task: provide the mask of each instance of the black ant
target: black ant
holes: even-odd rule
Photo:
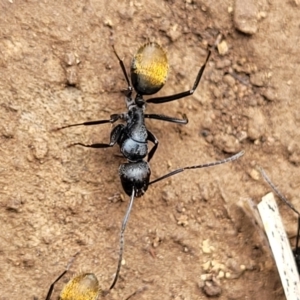
[[[269,185],[272,189],[283,202],[298,215],[298,225],[297,232],[295,250],[294,248],[293,252],[295,259],[295,260],[297,267],[299,275],[300,273],[300,248],[299,244],[300,230],[300,214],[296,209],[287,199],[277,188],[270,179],[262,168],[259,168],[261,174],[265,180]]]
[[[108,123],[113,123],[120,119],[126,122],[126,124],[120,124],[113,128],[110,137],[110,144],[99,143],[88,145],[80,143],[74,143],[69,146],[79,145],[84,147],[99,148],[105,148],[114,146],[117,143],[123,156],[129,161],[119,166],[119,174],[124,191],[130,198],[130,202],[124,218],[122,224],[120,236],[120,251],[118,264],[116,274],[110,289],[112,289],[116,283],[118,278],[121,266],[124,243],[124,233],[129,216],[133,203],[135,197],[141,197],[146,191],[149,185],[189,169],[193,169],[209,167],[229,162],[237,159],[245,153],[241,152],[226,159],[201,165],[189,166],[175,170],[150,182],[150,177],[151,171],[148,163],[152,158],[158,146],[158,141],[154,135],[147,129],[144,120],[145,118],[154,119],[182,124],[188,124],[187,118],[179,119],[162,115],[144,113],[146,103],[153,103],[158,104],[172,101],[192,95],[196,89],[199,83],[211,53],[209,52],[204,64],[199,70],[192,89],[174,95],[152,98],[144,101],[143,96],[155,94],[162,88],[165,83],[168,71],[168,65],[166,53],[158,43],[147,43],[139,48],[132,61],[131,68],[131,76],[132,88],[123,62],[118,55],[113,46],[113,50],[119,62],[128,86],[124,92],[126,104],[128,111],[120,114],[112,114],[109,120],[103,120],[91,121],[64,126],[56,129],[58,130],[70,127],[83,125],[87,126]],[[147,141],[150,141],[155,144],[148,154]],[[136,93],[136,98],[132,97],[133,88]],[[143,159],[148,155],[148,162]]]
[[[108,292],[101,289],[97,278],[94,273],[81,273],[75,276],[71,279],[64,286],[60,294],[59,299],[62,300],[94,300],[101,299],[98,297],[103,297],[107,295]],[[65,269],[55,280],[50,286],[45,300],[50,300],[52,295],[55,284],[68,272],[75,258],[79,253],[78,251],[71,259],[68,263]],[[137,290],[125,299],[128,300],[133,296],[141,292],[148,287],[144,287]]]

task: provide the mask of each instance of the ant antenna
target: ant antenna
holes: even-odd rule
[[[295,208],[287,199],[277,188],[272,182],[269,177],[268,177],[263,169],[264,168],[259,167],[259,170],[261,174],[265,180],[270,186],[273,190],[278,196],[281,200],[285,202],[298,216],[299,218],[300,216],[300,214]]]
[[[120,235],[120,243],[119,258],[118,262],[117,269],[114,280],[109,289],[111,290],[115,285],[119,276],[120,271],[121,267],[123,253],[124,247],[124,234],[128,220],[133,204],[135,196],[135,193],[134,188],[133,186],[131,198],[124,218],[122,223]]]
[[[74,261],[76,257],[80,252],[79,250],[70,260],[67,265],[65,269],[55,280],[51,285],[47,294],[46,299],[46,300],[50,300],[50,298],[52,294],[55,284],[67,273]]]
[[[202,168],[211,167],[229,162],[236,160],[240,157],[244,155],[245,152],[243,151],[240,152],[232,156],[222,160],[208,163],[202,164],[201,165],[189,166],[177,169],[169,173],[150,182],[149,185],[153,184],[164,179],[172,176],[182,172],[185,170],[191,169],[195,169]]]

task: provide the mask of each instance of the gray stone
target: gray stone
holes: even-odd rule
[[[257,5],[255,0],[236,0],[235,2],[234,13],[234,25],[236,29],[246,34],[252,35],[252,34],[256,33],[258,28],[257,19],[258,12]]]

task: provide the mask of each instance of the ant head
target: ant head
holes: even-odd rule
[[[133,188],[134,188],[136,198],[137,197],[141,197],[146,191],[148,189],[151,171],[149,166],[147,162],[143,161],[133,162],[121,164],[119,168],[119,173],[121,180],[122,185],[125,192],[128,196],[131,196]]]
[[[90,300],[94,300],[98,299],[98,296],[100,292],[99,284],[98,280],[94,274],[92,273],[83,273],[71,279],[64,287],[60,295],[60,300],[77,299]]]
[[[134,88],[138,94],[143,95],[151,95],[156,93],[162,88],[166,81],[168,73],[169,66],[167,57],[166,53],[160,45],[154,42],[150,42],[152,43],[147,43],[141,46],[133,58],[131,66],[131,81]]]

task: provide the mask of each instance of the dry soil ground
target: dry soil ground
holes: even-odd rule
[[[57,132],[50,131],[55,127],[88,120],[107,119],[110,114],[125,111],[124,99],[120,91],[126,84],[117,60],[111,48],[112,42],[128,68],[132,57],[140,45],[147,41],[157,41],[167,50],[170,63],[169,79],[158,95],[166,95],[190,89],[210,46],[212,54],[199,87],[193,96],[163,105],[148,105],[147,113],[163,113],[173,116],[188,115],[189,125],[183,126],[147,119],[147,126],[161,141],[151,164],[153,179],[175,168],[222,159],[244,148],[246,155],[236,162],[208,169],[188,171],[151,186],[145,195],[135,201],[126,232],[124,263],[118,283],[106,299],[124,299],[134,291],[146,288],[131,299],[206,299],[210,293],[222,299],[285,299],[272,257],[250,215],[246,214],[245,204],[250,199],[257,203],[270,189],[259,176],[255,166],[262,166],[285,195],[299,210],[300,119],[299,98],[300,56],[300,5],[298,0],[248,1],[175,1],[141,0],[137,1],[101,0],[70,1],[44,0],[0,0],[0,136],[1,140],[0,173],[0,275],[0,299],[45,299],[49,286],[76,252],[80,251],[68,274],[56,287],[53,300],[71,275],[84,271],[95,272],[103,289],[108,289],[117,264],[120,225],[129,200],[122,190],[118,175],[118,165],[125,161],[118,156],[118,147],[107,149],[67,148],[71,142],[108,142],[111,126],[76,127]],[[292,245],[296,230],[296,218],[287,207],[279,205]]]

